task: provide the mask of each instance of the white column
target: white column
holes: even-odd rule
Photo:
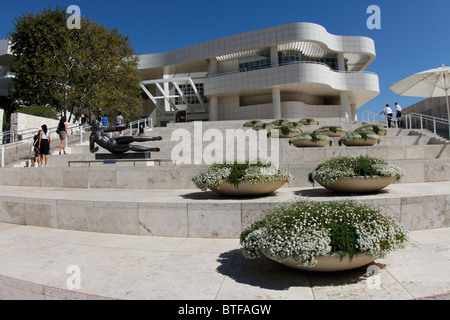
[[[278,67],[278,47],[276,44],[275,46],[271,46],[270,48],[271,66],[274,67]]]
[[[347,92],[341,92],[341,113],[340,117],[343,118],[351,119],[351,109],[350,105],[348,101],[348,96]]]
[[[217,73],[218,62],[217,61],[215,58],[211,58],[213,59],[210,59],[209,70],[209,75],[216,75]]]
[[[281,99],[280,88],[272,88],[273,111],[273,118],[276,119],[281,119]]]
[[[212,121],[218,121],[218,97],[216,96],[212,96],[209,100],[209,120]]]
[[[351,104],[352,119],[353,121],[357,121],[357,111],[356,106],[355,104]]]
[[[339,71],[345,71],[345,61],[343,53],[338,53],[337,56],[338,63],[338,67]]]
[[[163,86],[164,93],[168,96],[170,95],[169,88],[169,84],[168,82],[164,82],[162,88]],[[164,101],[164,110],[166,111],[170,111],[171,109],[170,104],[165,98]],[[169,71],[168,67],[164,67],[164,70],[163,79],[168,79],[169,77]]]

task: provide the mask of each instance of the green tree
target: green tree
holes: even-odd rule
[[[16,58],[14,66],[16,74],[14,97],[17,104],[28,106],[51,106],[61,113],[68,112],[77,116],[83,113],[87,114],[101,109],[103,113],[113,115],[121,111],[126,119],[134,119],[142,114],[141,90],[139,84],[141,80],[137,67],[138,62],[133,50],[129,43],[129,38],[122,35],[116,30],[109,29],[81,16],[81,29],[69,29],[66,22],[69,16],[63,8],[57,5],[56,9],[46,9],[36,14],[28,13],[15,19],[15,28],[9,32],[9,39],[12,44],[11,49]]]

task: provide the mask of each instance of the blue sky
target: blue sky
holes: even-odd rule
[[[382,0],[311,0],[307,1],[299,0],[229,0],[225,1],[211,0],[165,0],[135,0],[125,1],[85,0],[55,1],[17,0],[1,5],[0,15],[0,39],[4,38],[13,27],[13,19],[27,12],[36,13],[50,6],[55,7],[57,3],[63,7],[74,5],[80,6],[82,15],[130,37],[130,42],[137,54],[163,52],[235,34],[295,22],[312,22],[322,25],[330,33],[338,35],[367,36],[375,41],[377,57],[367,70],[378,74],[380,81],[380,95],[358,110],[363,109],[380,112],[386,103],[393,105],[396,101],[404,107],[424,99],[411,97],[400,97],[391,91],[388,86],[414,73],[450,64],[450,1],[446,0],[392,0],[388,1]],[[381,29],[368,29],[366,23],[371,14],[366,13],[369,5],[377,5],[381,11]]]

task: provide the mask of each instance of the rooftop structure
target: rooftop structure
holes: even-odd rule
[[[154,111],[157,125],[173,121],[176,110],[186,110],[189,120],[218,120],[300,118],[341,118],[355,119],[357,109],[379,94],[379,80],[377,74],[364,71],[376,57],[374,42],[371,38],[355,36],[338,36],[328,33],[324,27],[310,23],[293,23],[244,33],[214,40],[167,52],[141,55],[139,67],[143,79],[142,88],[148,98],[144,103],[144,114],[150,114]]]

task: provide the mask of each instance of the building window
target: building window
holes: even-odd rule
[[[185,84],[187,85],[179,85],[179,87],[184,96],[184,98],[187,102],[189,104],[198,104],[200,103],[195,92],[193,88],[190,84]],[[201,98],[202,96],[205,103],[204,91],[204,87],[203,83],[197,83],[195,85],[200,96]],[[176,97],[175,100],[175,104],[178,105],[184,105],[185,103],[182,97]]]
[[[333,70],[338,70],[338,64],[337,57],[325,57],[327,58],[321,57],[310,57],[303,55],[302,54],[302,59],[301,61],[311,62],[315,62],[322,63],[328,65],[329,68]]]
[[[302,61],[301,58],[302,55],[301,52],[293,50],[286,50],[282,51],[279,51],[278,54],[278,60],[280,65],[283,65],[292,63],[296,63],[300,61]]]
[[[270,54],[269,52],[255,56],[247,57],[239,59],[239,68],[240,72],[242,72],[261,69],[265,68],[269,68],[271,67],[271,63]]]

